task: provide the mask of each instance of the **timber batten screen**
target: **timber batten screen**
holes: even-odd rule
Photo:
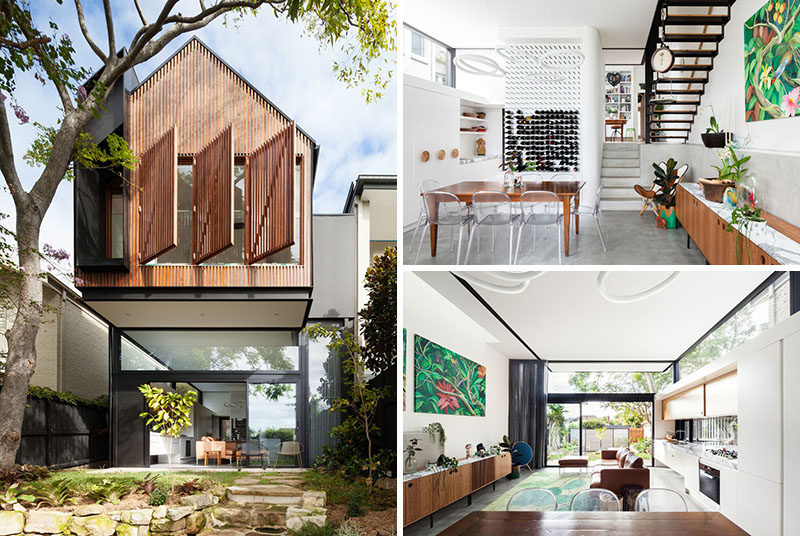
[[[245,263],[252,264],[294,244],[294,198],[295,156],[294,143],[296,132],[294,122],[289,127],[285,128],[248,156],[245,165]]]
[[[193,263],[198,264],[207,260],[233,245],[234,240],[233,217],[233,189],[234,159],[231,127],[229,126],[198,153],[195,158],[193,176],[193,244],[192,257]]]
[[[127,94],[125,109],[125,137],[134,153],[141,159],[143,154],[172,127],[176,127],[175,143],[178,156],[194,157],[227,127],[231,126],[232,145],[236,156],[247,156],[277,134],[292,125],[292,120],[283,114],[245,80],[218,58],[198,40],[192,39],[139,86]],[[78,287],[312,287],[311,224],[311,196],[316,142],[297,127],[294,136],[294,152],[301,157],[301,180],[296,189],[297,203],[300,211],[299,226],[295,231],[298,262],[285,264],[260,263],[251,265],[241,264],[174,264],[137,262],[142,234],[138,210],[141,194],[137,187],[129,188],[126,252],[131,261],[128,273],[106,271],[92,272],[76,269]],[[141,165],[130,172],[129,184],[140,185]]]
[[[139,218],[141,239],[139,253],[140,262],[144,264],[175,247],[177,243],[177,155],[175,143],[176,129],[172,127],[142,155],[139,166],[140,192]]]

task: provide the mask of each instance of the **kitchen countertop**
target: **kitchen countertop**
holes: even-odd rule
[[[718,456],[712,455],[706,452],[706,448],[711,448],[707,445],[699,443],[674,443],[662,439],[656,441],[663,441],[666,447],[675,449],[696,457],[702,462],[712,466],[724,466],[736,470],[738,466],[737,460],[725,458]],[[723,448],[722,444],[712,448]],[[726,448],[730,448],[730,446],[723,446]]]
[[[405,482],[440,472],[445,469],[439,468],[433,470],[429,470],[426,468],[415,472],[403,475],[403,482]],[[472,463],[498,456],[499,455],[488,455],[484,457],[476,457],[474,456],[467,459],[463,459],[459,460],[459,467]]]
[[[757,239],[750,238],[750,240],[781,264],[800,264],[800,243],[790,238],[768,225],[764,236]],[[731,217],[732,209],[721,203],[712,202],[707,200],[703,194],[702,184],[696,183],[692,183],[682,182],[680,185],[706,206],[727,222],[731,222]]]

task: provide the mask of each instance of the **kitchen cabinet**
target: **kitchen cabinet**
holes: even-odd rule
[[[784,511],[784,527],[788,534],[789,527],[794,528],[800,526],[800,469],[800,459],[797,455],[797,447],[800,443],[800,386],[800,333],[796,333],[784,339],[783,354],[783,379],[784,403],[783,410],[784,426],[784,445],[783,449],[784,455],[783,473],[784,495],[783,499]]]
[[[778,483],[783,483],[783,389],[781,341],[777,341],[739,360],[738,365],[738,372],[743,381],[739,383],[738,404],[739,449],[738,470]]]
[[[657,461],[662,463],[668,466],[668,461],[666,449],[666,442],[663,440],[656,440],[655,443],[653,453],[654,457]]]
[[[752,536],[771,536],[795,534],[795,532],[788,531],[797,527],[787,527],[787,532],[782,532],[783,520],[783,510],[782,505],[783,493],[781,484],[751,474],[740,470],[738,474],[738,509],[736,523]]]
[[[738,376],[736,371],[730,373],[710,381],[705,386],[705,417],[711,417],[737,415],[738,411],[737,378]]]
[[[662,415],[665,420],[684,419],[699,418],[705,416],[705,394],[704,385],[699,385],[675,396],[662,400]]]
[[[733,521],[737,522],[738,502],[738,470],[723,466],[720,469],[720,512]]]

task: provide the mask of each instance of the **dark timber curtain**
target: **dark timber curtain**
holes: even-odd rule
[[[509,360],[509,436],[512,441],[524,441],[533,447],[533,467],[540,468],[546,466],[547,408],[547,370],[546,361],[540,360]]]

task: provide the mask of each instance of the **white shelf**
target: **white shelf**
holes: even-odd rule
[[[486,118],[467,117],[462,115],[461,117],[460,115],[460,119],[464,120],[473,121],[486,121]]]
[[[494,160],[499,160],[501,156],[497,155],[483,155],[485,156],[480,156],[464,157],[460,158],[460,165],[465,165],[483,162]]]
[[[460,134],[469,134],[476,135],[474,134],[481,135],[486,135],[488,131],[474,132],[476,131],[460,131]]]

